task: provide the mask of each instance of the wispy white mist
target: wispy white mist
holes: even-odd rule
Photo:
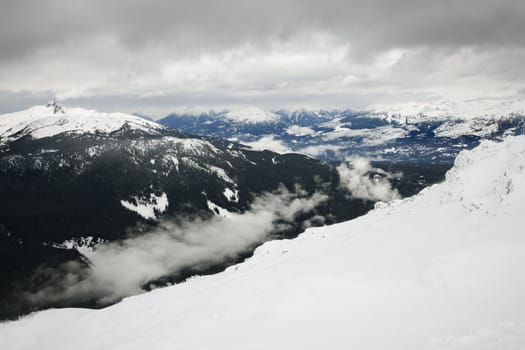
[[[367,200],[380,201],[388,201],[400,198],[400,195],[397,189],[392,188],[390,181],[394,176],[381,169],[373,167],[367,159],[361,158],[355,158],[337,167],[340,179],[340,186],[350,191],[353,197]],[[372,172],[379,176],[370,176]]]
[[[298,189],[294,194],[282,189],[275,193],[262,195],[255,200],[250,210],[241,214],[233,213],[227,217],[218,216],[208,220],[198,219],[180,222],[167,221],[151,232],[123,240],[99,246],[87,255],[90,262],[89,268],[77,263],[69,263],[62,266],[60,273],[49,270],[40,273],[47,273],[52,279],[48,286],[28,296],[33,303],[95,300],[101,304],[111,303],[127,296],[141,293],[145,284],[165,276],[173,275],[188,268],[198,271],[236,257],[268,239],[271,233],[289,228],[291,222],[297,214],[311,210],[318,204],[328,198],[324,195],[317,193],[310,196]]]

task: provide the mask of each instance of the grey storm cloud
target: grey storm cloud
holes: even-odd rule
[[[184,53],[189,53],[247,43],[262,45],[276,40],[283,41],[312,32],[319,31],[330,33],[342,41],[349,42],[362,50],[377,50],[395,47],[430,46],[525,46],[525,2],[517,0],[494,1],[490,0],[433,1],[423,0],[377,0],[357,1],[335,0],[318,1],[298,0],[258,1],[250,0],[237,1],[227,0],[163,1],[159,0],[143,1],[100,1],[78,0],[65,1],[55,0],[44,1],[34,0],[4,0],[0,5],[0,53],[4,59],[15,59],[23,55],[30,55],[36,50],[80,39],[108,35],[129,49],[160,45],[172,46]]]
[[[0,7],[0,112],[16,108],[23,103],[30,103],[40,96],[55,96],[63,100],[92,107],[132,112],[139,109],[162,113],[178,105],[204,105],[253,104],[261,106],[304,106],[309,103],[313,105],[363,107],[375,103],[393,103],[410,100],[448,98],[452,95],[461,99],[498,98],[515,94],[523,89],[525,49],[525,2],[517,0],[412,1],[408,0],[326,0],[322,1],[302,0],[222,0],[167,1],[109,0],[2,0]]]

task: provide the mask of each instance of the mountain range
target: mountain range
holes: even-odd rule
[[[0,236],[2,287],[0,291],[0,317],[7,318],[50,306],[78,306],[101,307],[117,301],[126,296],[161,285],[182,281],[195,273],[209,273],[218,271],[249,256],[255,247],[268,239],[293,237],[306,227],[323,225],[350,219],[365,214],[383,194],[390,198],[412,195],[428,185],[441,180],[448,166],[406,166],[399,164],[366,165],[357,171],[351,167],[339,168],[304,155],[257,151],[238,143],[215,137],[199,136],[175,129],[135,116],[119,113],[103,113],[54,103],[0,116]],[[210,238],[206,234],[208,228],[199,227],[204,233],[188,243],[186,236],[174,238],[190,246],[203,245],[208,249],[199,261],[190,264],[171,261],[184,253],[173,248],[157,273],[145,275],[128,271],[134,284],[119,294],[108,297],[104,291],[77,293],[72,297],[45,299],[34,297],[36,293],[72,276],[82,281],[91,280],[87,276],[103,266],[92,253],[102,252],[106,246],[136,244],[133,239],[155,232],[188,232],[187,226],[213,222],[226,217],[243,222]],[[269,214],[267,222],[252,233],[243,220],[255,212]],[[221,246],[229,242],[228,232],[239,233],[234,245],[228,244],[219,255],[209,241]],[[55,290],[53,294],[60,295],[64,290]]]
[[[482,139],[501,140],[506,136],[523,134],[525,129],[525,116],[521,113],[510,113],[500,116],[490,115],[468,118],[446,114],[425,115],[421,114],[401,114],[373,111],[337,110],[321,110],[317,111],[299,110],[292,111],[286,110],[266,111],[250,108],[245,110],[191,111],[171,114],[159,120],[161,124],[196,134],[211,135],[243,143],[260,150],[267,149],[282,153],[292,152],[306,154],[325,161],[339,161],[358,156],[378,160],[397,162],[451,163],[461,150],[474,148]]]
[[[52,307],[82,306],[98,308],[112,304],[127,296],[186,280],[193,275],[215,273],[250,256],[258,245],[272,239],[292,238],[308,227],[332,224],[362,216],[374,207],[374,203],[412,196],[427,186],[441,181],[460,150],[473,148],[485,139],[498,140],[523,133],[525,122],[523,115],[466,119],[456,118],[390,115],[378,112],[334,111],[282,111],[268,112],[256,109],[172,115],[157,122],[135,115],[72,108],[52,102],[46,105],[0,116],[0,237],[2,285],[0,292],[0,318],[12,318],[31,311]],[[126,271],[127,264],[136,268]]]

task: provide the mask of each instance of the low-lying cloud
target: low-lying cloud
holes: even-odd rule
[[[282,154],[289,153],[293,153],[293,151],[283,142],[279,140],[273,135],[267,135],[259,138],[258,140],[250,142],[244,142],[242,143],[250,147],[255,150],[259,150],[261,151],[268,150]]]
[[[339,174],[341,186],[351,192],[352,197],[366,200],[379,201],[388,201],[400,198],[399,192],[391,186],[390,180],[395,176],[381,169],[372,167],[369,161],[363,158],[354,158],[338,166],[337,170]]]
[[[143,292],[146,284],[165,276],[172,276],[187,269],[198,272],[212,266],[232,260],[270,238],[270,235],[289,229],[294,217],[298,214],[310,211],[317,205],[328,198],[319,192],[309,195],[299,189],[293,193],[282,189],[275,193],[261,195],[253,203],[250,210],[244,213],[233,213],[226,217],[218,216],[208,220],[200,219],[176,221],[166,221],[151,232],[135,236],[121,241],[102,244],[85,256],[89,259],[89,268],[79,262],[70,262],[61,266],[58,271],[50,268],[40,271],[39,274],[49,279],[47,286],[27,296],[33,304],[93,302],[103,305],[117,301],[124,297]]]

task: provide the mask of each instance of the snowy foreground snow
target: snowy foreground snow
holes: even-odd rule
[[[476,150],[461,153],[444,183],[436,185],[409,199],[382,205],[361,218],[329,227],[310,229],[294,240],[269,242],[258,248],[254,257],[217,275],[195,278],[185,283],[126,299],[121,303],[102,310],[65,309],[44,311],[14,322],[0,324],[0,349],[383,349],[524,349],[525,344],[525,234],[523,217],[525,200],[525,137],[513,137],[502,143],[483,142]]]

